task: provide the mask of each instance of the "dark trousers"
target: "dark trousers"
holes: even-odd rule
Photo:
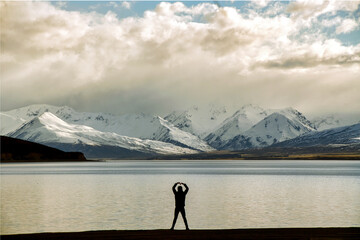
[[[184,207],[176,207],[175,210],[174,214],[174,218],[173,223],[171,229],[174,229],[177,219],[179,212],[180,212],[182,216],[187,230],[189,229],[188,227],[187,218],[186,220],[186,215]]]

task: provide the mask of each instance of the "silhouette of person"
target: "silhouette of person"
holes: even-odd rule
[[[186,228],[186,230],[190,230],[189,229],[186,217],[185,208],[185,200],[186,194],[187,194],[189,189],[187,185],[184,183],[178,182],[173,185],[172,190],[175,196],[175,210],[173,223],[171,229],[171,230],[175,230],[174,229],[177,219],[179,212],[180,212],[183,218]],[[177,191],[176,190],[176,186],[178,185],[182,185],[185,187],[185,191],[184,192],[182,186],[178,186]]]

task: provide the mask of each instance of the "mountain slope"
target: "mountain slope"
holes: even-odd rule
[[[255,125],[250,129],[224,143],[221,147],[221,149],[226,149],[237,150],[258,147],[265,147],[280,142],[291,139],[308,132],[313,130],[307,126],[302,124],[295,119],[291,119],[282,114],[278,113],[273,113]]]
[[[129,114],[120,116],[104,113],[97,113],[77,112],[71,108],[67,107],[58,107],[47,105],[32,105],[27,107],[21,108],[3,113],[15,119],[20,119],[18,127],[24,122],[48,112],[52,113],[67,123],[88,126],[103,132],[112,132],[121,135],[143,139],[147,139],[161,141],[171,143],[179,146],[202,151],[209,151],[214,150],[206,142],[188,132],[185,132],[177,128],[170,123],[160,117],[142,114]],[[10,128],[10,124],[5,123],[5,126],[9,129],[4,129],[1,134],[6,134],[14,130],[14,127]],[[8,122],[6,118],[4,121]]]
[[[10,137],[22,139],[44,144],[50,146],[58,147],[63,150],[68,150],[72,148],[71,146],[83,146],[80,150],[84,151],[85,155],[89,156],[89,153],[92,153],[92,149],[103,150],[100,148],[105,147],[119,148],[124,151],[133,151],[133,153],[164,154],[179,154],[191,152],[196,152],[191,150],[173,145],[173,144],[150,140],[143,140],[136,138],[122,136],[115,133],[103,132],[99,131],[87,126],[71,124],[65,122],[50,112],[45,112],[40,116],[34,118],[23,125],[15,131],[9,134]]]
[[[255,124],[266,117],[269,114],[265,110],[257,106],[251,105],[246,105],[236,112],[230,117],[225,120],[217,129],[208,135],[205,139],[212,147],[218,148],[222,146],[226,142],[243,133],[250,128]]]
[[[78,152],[64,152],[60,150],[43,145],[36,143],[22,140],[8,137],[4,136],[1,136],[1,161],[4,162],[32,161],[86,161],[86,159],[82,153]]]
[[[312,121],[318,130],[320,131],[328,129],[346,126],[352,125],[358,123],[360,123],[359,118],[360,120],[360,114],[352,113],[354,114],[334,114],[326,115],[314,118]]]
[[[273,113],[279,113],[285,116],[289,119],[302,127],[307,129],[310,131],[315,131],[316,129],[315,125],[310,121],[301,113],[295,109],[294,109],[290,107],[288,108],[277,110],[269,110]]]
[[[1,125],[0,131],[0,135],[5,135],[15,130],[23,124],[27,120],[20,118],[4,113],[0,113],[0,123],[1,121],[0,127]]]
[[[76,111],[68,107],[58,107],[45,104],[36,104],[32,105],[0,113],[1,121],[1,135],[5,135],[15,130],[28,121],[34,118],[34,117],[38,117],[42,115],[42,114],[46,112],[50,112],[56,115],[61,117],[61,119],[66,118],[66,116]]]
[[[148,139],[171,143],[180,146],[202,151],[209,151],[214,150],[207,143],[196,136],[190,133],[180,130],[167,121],[162,118],[161,117],[143,114],[128,114],[126,115],[118,116],[110,118],[101,118],[95,121],[92,119],[84,119],[80,122],[85,125],[91,126],[101,131],[107,131],[117,133],[122,135],[144,139]],[[98,124],[101,120],[104,124]]]
[[[329,129],[317,132],[311,132],[293,139],[274,145],[276,147],[305,147],[325,145],[335,145],[342,144],[346,145],[359,144],[360,142],[360,123],[348,126]]]
[[[276,110],[265,110],[257,106],[251,105],[247,105],[242,108],[231,117],[225,120],[221,126],[215,131],[207,136],[205,139],[210,145],[218,149],[242,149],[247,148],[268,146],[276,142],[282,141],[296,137],[304,133],[315,130],[311,122],[299,112],[293,108],[289,108]]]
[[[169,121],[176,127],[182,130],[198,136],[202,138],[209,134],[212,131],[223,121],[230,116],[229,111],[223,106],[216,106],[211,104],[208,107],[200,108],[196,106],[193,107],[184,111],[174,111],[165,117],[165,120]]]

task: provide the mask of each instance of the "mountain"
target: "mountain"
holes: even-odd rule
[[[106,113],[96,113],[78,112],[68,106],[61,107],[39,104],[0,113],[1,121],[1,134],[41,143],[67,151],[80,151],[85,153],[87,157],[140,157],[158,154],[180,154],[212,151],[216,149],[221,150],[238,150],[265,147],[302,136],[311,132],[317,132],[317,127],[321,129],[338,124],[345,124],[336,118],[326,117],[314,122],[309,121],[303,114],[293,108],[277,109],[266,109],[253,105],[244,106],[232,114],[224,107],[210,105],[204,108],[194,107],[185,111],[175,111],[164,118],[147,114],[125,114],[120,116]],[[351,120],[357,119],[355,114]]]
[[[265,147],[280,142],[297,137],[298,136],[311,131],[316,130],[310,126],[308,121],[300,114],[292,109],[289,110],[279,111],[284,113],[282,114],[277,112],[273,113],[256,124],[248,130],[238,135],[219,146],[221,150],[222,149],[238,150],[243,149],[259,147]]]
[[[211,104],[206,107],[201,108],[194,105],[192,108],[182,111],[174,111],[165,117],[165,120],[169,121],[176,127],[182,130],[198,136],[202,138],[206,136],[212,131],[228,117],[232,114],[223,106],[216,106]]]
[[[8,136],[39,143],[49,146],[56,147],[63,150],[69,150],[78,149],[85,153],[86,156],[91,157],[98,157],[101,152],[109,157],[124,156],[122,157],[143,156],[146,154],[180,154],[192,152],[197,152],[187,148],[183,148],[172,144],[158,141],[148,140],[144,140],[136,138],[124,136],[115,133],[98,131],[88,126],[80,125],[70,124],[62,120],[50,112],[44,112],[43,114],[28,121],[18,129],[8,134]]]
[[[360,147],[360,123],[357,124],[325,130],[317,132],[311,132],[293,139],[274,145],[276,147],[301,147],[320,146],[343,145],[355,145]]]
[[[208,143],[215,148],[220,149],[230,149],[234,150],[247,148],[268,146],[274,143],[290,139],[310,131],[314,131],[316,127],[299,112],[292,108],[273,110],[265,110],[257,106],[251,105],[246,105],[238,111],[231,117],[227,119],[221,124],[219,128],[205,138]]]
[[[1,112],[0,115],[0,123],[1,121],[0,128],[0,135],[5,135],[15,130],[23,124],[26,120],[4,113]]]
[[[37,143],[22,140],[8,137],[4,136],[1,136],[1,162],[25,162],[29,161],[33,162],[50,161],[86,161],[86,159],[82,153],[78,152],[66,152]]]
[[[310,121],[301,113],[295,109],[290,107],[288,108],[277,110],[269,110],[273,113],[279,113],[285,116],[292,121],[300,125],[304,128],[310,130],[308,131],[313,131],[317,130],[317,129],[314,124]]]
[[[246,105],[236,112],[230,117],[225,120],[219,127],[207,136],[206,135],[205,139],[212,147],[218,148],[226,142],[243,133],[268,115],[268,112],[261,108],[257,106],[251,105]]]
[[[6,135],[11,132],[15,130],[28,121],[32,119],[41,115],[46,112],[50,112],[56,115],[63,115],[65,116],[74,111],[74,110],[68,107],[58,107],[45,104],[35,104],[37,105],[32,105],[0,113],[1,121],[1,135]]]
[[[190,133],[181,130],[177,128],[172,124],[162,118],[161,117],[143,114],[128,114],[125,115],[109,118],[97,116],[97,119],[86,118],[79,122],[87,126],[91,126],[98,130],[112,132],[127,136],[143,139],[148,139],[171,143],[179,146],[202,151],[209,151],[214,150],[207,143],[198,137]]]
[[[7,134],[15,129],[14,126],[20,127],[24,122],[48,112],[53,114],[67,123],[88,126],[102,132],[111,132],[121,135],[143,139],[143,140],[148,139],[171,143],[183,147],[203,151],[209,151],[214,150],[207,143],[196,136],[190,133],[180,130],[167,121],[157,116],[142,114],[130,114],[118,116],[105,113],[97,113],[77,112],[71,108],[67,107],[57,107],[49,105],[30,105],[32,106],[25,107],[2,113],[2,116],[9,116],[13,119],[17,119],[17,123],[4,118],[0,119],[5,122],[1,134]]]
[[[354,116],[349,116],[338,114],[329,114],[331,115],[326,115],[314,118],[312,121],[316,127],[318,131],[334,128],[351,125],[358,123],[360,123],[359,119],[360,119],[359,115],[354,114]]]

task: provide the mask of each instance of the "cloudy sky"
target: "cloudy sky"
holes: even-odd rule
[[[70,106],[80,111],[97,111],[117,113],[144,112],[162,115],[175,109],[211,103],[224,104],[235,108],[250,103],[269,108],[293,107],[306,114],[351,112],[360,112],[360,1],[300,1],[251,1],[151,2],[136,1],[96,2],[92,1],[74,2],[69,1],[57,2],[0,2],[1,32],[1,111],[38,103]]]

